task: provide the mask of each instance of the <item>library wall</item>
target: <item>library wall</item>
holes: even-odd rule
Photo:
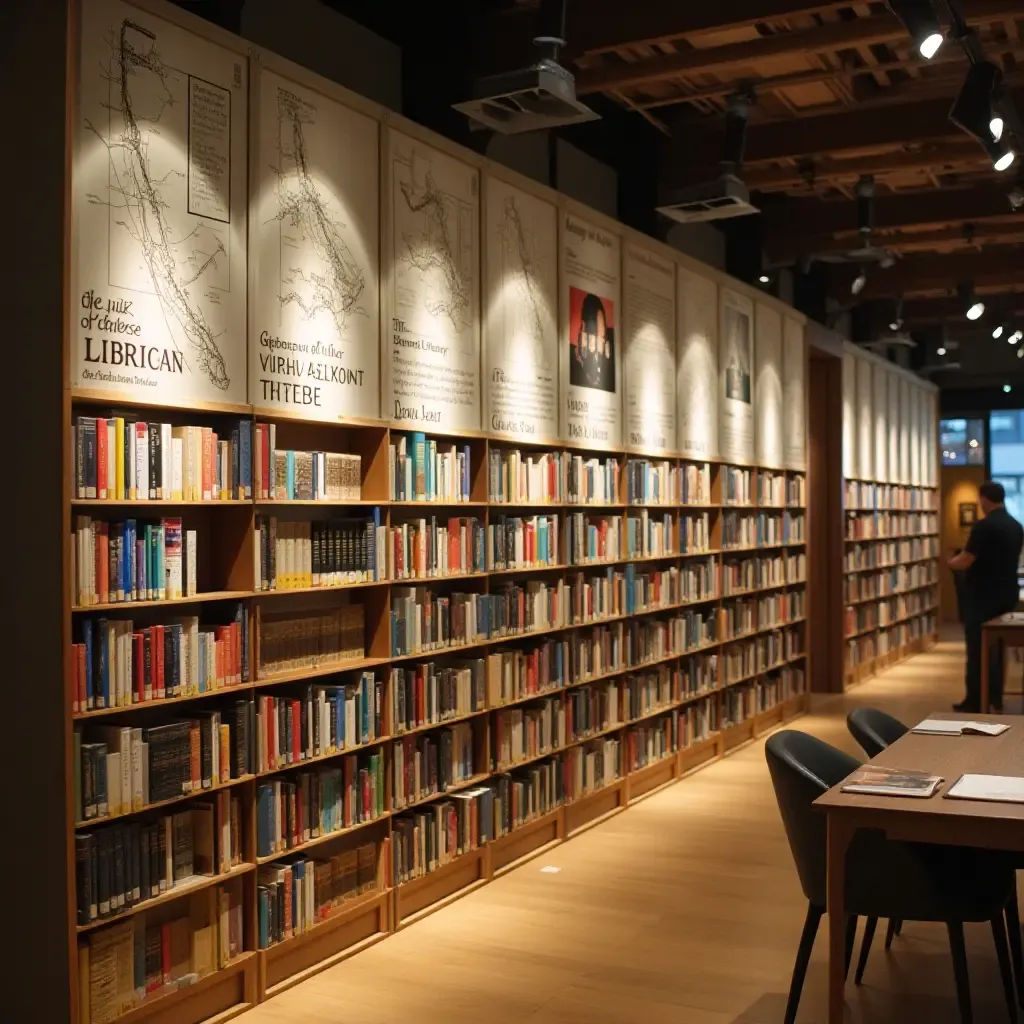
[[[63,480],[65,705],[60,717],[71,790],[61,836],[76,862],[65,894],[72,908],[73,1019],[187,1024],[232,1015],[393,930],[804,711],[807,686],[807,353],[802,316],[771,297],[427,131],[314,74],[155,0],[84,0],[79,102],[73,118],[72,260],[66,316],[70,404]],[[108,110],[110,78],[122,99]]]
[[[845,481],[845,682],[851,685],[930,645],[937,637],[939,602],[939,507],[934,464],[938,429],[934,387],[874,356],[848,345],[844,353],[844,388],[853,392],[853,401],[844,401],[843,438],[850,447],[844,459]]]

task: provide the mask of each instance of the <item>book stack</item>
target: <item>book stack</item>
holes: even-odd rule
[[[618,560],[622,558],[622,541],[623,519],[622,515],[592,515],[580,512],[568,513],[565,522],[565,549],[568,563],[575,565]]]
[[[442,793],[473,778],[476,773],[474,765],[475,734],[472,723],[464,722],[451,725],[426,734],[409,735],[392,743],[392,761],[393,781],[392,808],[397,811]]]
[[[686,463],[681,469],[679,475],[679,492],[677,500],[680,504],[697,505],[708,505],[711,501],[711,479],[710,464],[706,463]]]
[[[263,680],[282,673],[324,669],[364,658],[364,607],[359,604],[348,604],[317,612],[271,613],[262,615],[259,625],[259,674]]]
[[[567,803],[601,790],[622,777],[622,755],[620,737],[609,737],[594,740],[571,748],[563,754],[564,772],[564,796]]]
[[[79,713],[207,693],[246,682],[249,678],[248,621],[243,605],[235,605],[233,622],[216,626],[200,626],[197,616],[186,616],[173,623],[136,628],[134,621],[83,617],[75,623],[76,640],[72,645],[73,712]]]
[[[783,516],[776,513],[758,512],[756,516],[756,545],[761,546],[772,546],[786,542],[785,526]]]
[[[563,804],[563,768],[561,759],[557,756],[499,775],[490,781],[487,788],[492,792],[491,803],[493,810],[492,828],[494,837],[507,835],[519,828],[553,811]]]
[[[389,463],[390,499],[394,501],[419,502],[459,503],[471,500],[471,462],[469,445],[444,444],[418,431],[407,435],[400,435],[389,446]]]
[[[786,505],[790,507],[804,507],[806,504],[806,483],[804,475],[795,475],[791,474],[787,477],[786,488]]]
[[[488,637],[488,610],[490,602],[487,594],[455,593],[444,596],[432,593],[425,588],[394,588],[391,595],[391,640],[393,657],[414,654],[477,642]]]
[[[682,678],[680,670],[661,664],[654,670],[638,674],[630,674],[626,676],[621,687],[622,705],[621,716],[624,721],[631,722],[648,716],[667,707],[678,699]]]
[[[379,818],[386,812],[385,764],[382,752],[378,750],[371,753],[352,754],[344,757],[340,767],[329,767],[314,771],[302,771],[258,785],[256,795],[257,833],[257,856],[262,858],[275,856],[306,843]]]
[[[565,742],[576,743],[598,733],[612,729],[624,723],[622,712],[622,680],[614,679],[581,686],[568,690],[565,695]]]
[[[257,423],[255,432],[254,489],[257,500],[290,501],[324,501],[340,503],[361,500],[361,456],[352,454],[320,451],[300,451],[278,448],[276,442],[276,423]]]
[[[680,489],[679,470],[668,460],[655,461],[644,459],[631,459],[627,462],[626,471],[627,499],[628,504],[673,504],[676,500],[676,496]]]
[[[732,466],[722,466],[720,470],[722,485],[722,500],[724,504],[733,505],[753,505],[753,470]]]
[[[675,710],[668,714],[649,722],[638,723],[627,730],[623,735],[623,767],[626,772],[634,772],[674,755],[678,749],[679,711]]]
[[[196,531],[183,531],[181,518],[172,517],[150,522],[97,520],[85,515],[74,517],[72,533],[71,590],[74,602],[79,607],[127,602],[177,600],[196,595]]]
[[[300,695],[257,697],[256,735],[257,769],[260,773],[277,770],[315,758],[326,757],[351,748],[372,743],[384,734],[383,714],[385,687],[384,680],[375,679],[372,673],[364,672],[357,683],[349,686],[307,686]]]
[[[101,417],[78,415],[72,427],[72,450],[74,454],[74,494],[77,499],[121,501],[157,500],[183,502],[246,500],[253,497],[251,471],[252,422],[242,419],[230,428],[227,437],[221,437],[209,427],[126,421],[123,417]]]
[[[780,507],[786,504],[786,478],[784,473],[761,469],[757,475],[757,504],[762,507]]]
[[[396,666],[391,669],[392,731],[394,735],[442,724],[448,720],[467,716],[483,709],[486,701],[488,664],[482,658],[466,663],[442,666],[429,662],[408,667]]]
[[[256,516],[254,557],[255,585],[257,590],[284,590],[339,586],[370,582],[383,578],[383,573],[387,528],[381,525],[380,509],[374,508],[372,516],[309,522],[291,522],[263,516]]]
[[[485,528],[482,520],[471,517],[453,517],[439,523],[437,516],[393,524],[387,528],[387,578],[399,580],[432,578],[485,572],[487,565],[485,554]]]
[[[631,558],[655,557],[675,554],[675,522],[669,513],[651,516],[645,508],[638,516],[631,516],[626,518],[626,557]]]
[[[708,653],[691,656],[683,661],[679,692],[683,698],[695,697],[714,690],[718,687],[719,675],[719,660],[717,654]]]
[[[568,456],[563,453],[524,453],[516,449],[502,449],[491,447],[488,453],[488,467],[489,499],[492,504],[533,504],[564,503],[566,499],[565,480]]]
[[[77,833],[75,839],[77,898],[77,923],[83,925],[118,916],[140,904],[176,889],[195,886],[202,878],[225,873],[241,863],[243,845],[241,831],[241,799],[235,794],[225,791],[208,801],[201,799],[182,811],[160,815],[156,819]]]
[[[570,659],[569,641],[563,638],[558,640],[546,640],[534,647],[503,649],[488,653],[486,660],[486,705],[493,708],[529,697],[538,696],[560,689],[567,684]]]
[[[627,615],[677,604],[688,599],[685,590],[692,578],[675,567],[662,571],[637,573],[635,565],[627,565],[624,572],[625,582],[625,595],[624,608]]]
[[[757,602],[753,597],[745,599],[739,599],[723,602],[722,611],[722,622],[724,633],[723,639],[727,640],[750,633],[757,627]]]
[[[710,549],[710,527],[709,516],[707,512],[698,514],[691,513],[679,516],[679,549],[681,553],[688,554],[701,553]]]
[[[557,566],[561,560],[559,517],[553,514],[522,517],[496,516],[488,523],[486,541],[486,564],[489,569],[502,571],[514,569]]]
[[[490,751],[492,772],[505,772],[520,764],[553,752],[565,746],[567,733],[566,726],[567,711],[560,696],[539,699],[523,706],[505,709],[490,717],[491,734]]]
[[[741,559],[729,559],[724,561],[722,570],[723,594],[727,596],[736,593],[740,593],[756,588],[757,568],[756,561],[753,557]]]
[[[685,749],[696,743],[708,740],[719,731],[719,706],[716,698],[705,698],[683,708],[680,713],[678,731],[678,747]]]
[[[617,504],[619,500],[619,481],[621,469],[619,461],[613,457],[599,458],[595,457],[587,458],[566,452],[567,502],[571,504]]]
[[[747,513],[725,512],[722,516],[722,545],[724,549],[737,549],[754,547],[757,539],[757,522],[754,514]]]

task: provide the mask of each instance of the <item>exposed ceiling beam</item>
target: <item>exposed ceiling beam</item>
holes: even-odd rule
[[[1024,287],[1019,273],[1005,270],[981,270],[957,276],[942,275],[926,277],[904,272],[898,266],[887,270],[867,268],[867,282],[857,300],[863,301],[875,298],[890,297],[944,296],[954,294],[958,280],[971,280],[978,295],[998,294]],[[850,294],[849,279],[844,283],[834,283],[830,288],[830,294],[841,301],[849,301]]]
[[[633,62],[606,63],[600,66],[583,70],[577,77],[577,91],[582,94],[625,89],[699,72],[703,74],[718,74],[795,54],[812,54],[870,46],[906,37],[906,30],[895,16],[886,14],[849,21],[837,21],[818,26],[710,48],[695,48]],[[991,21],[1020,16],[1020,5],[1014,0],[976,0],[962,5],[969,21]],[[719,10],[720,4],[707,4],[712,27],[723,27],[730,24]],[[628,17],[632,4],[623,4],[622,17]],[[704,5],[687,3],[685,7]],[[629,45],[624,39],[617,45]]]
[[[976,188],[944,189],[878,197],[874,204],[874,225],[879,230],[947,225],[952,223],[1023,219],[1020,214],[1014,214],[1004,188],[994,184]],[[794,234],[793,225],[806,225],[811,229],[802,243],[813,244],[812,238],[820,239],[839,232],[857,232],[856,207],[852,201],[822,201],[818,199],[790,199],[771,204],[762,215],[762,234],[766,239]]]
[[[567,55],[571,57],[600,52],[620,46],[658,43],[726,26],[737,28],[775,19],[829,12],[849,5],[848,0],[722,0],[716,3],[667,3],[662,0],[566,0]],[[476,27],[476,55],[481,67],[491,71],[520,66],[530,55],[537,26],[537,7],[535,3],[481,18]]]
[[[853,181],[865,174],[873,174],[880,177],[886,174],[934,169],[939,172],[961,166],[989,165],[988,156],[975,140],[965,138],[953,139],[940,145],[928,145],[909,152],[900,150],[844,160],[825,158],[810,164],[815,182]],[[802,167],[795,165],[776,167],[753,167],[744,171],[744,180],[751,189],[770,191],[799,186],[806,183],[806,176]]]
[[[946,287],[954,287],[957,281],[973,279],[977,276],[999,273],[1015,274],[1024,291],[1024,247],[1006,246],[992,246],[976,252],[967,252],[951,254],[924,254],[907,257],[886,270],[869,271],[869,276],[909,284],[919,281],[943,281]],[[857,267],[850,266],[835,269],[831,276],[836,283],[846,285],[857,275]]]
[[[877,234],[875,244],[899,253],[932,252],[946,248],[965,249],[988,244],[1011,243],[1024,243],[1024,216],[1003,222],[973,225],[969,238],[965,233],[962,225],[946,227],[930,230]],[[772,261],[782,265],[792,264],[806,254],[806,239],[779,236],[768,241]],[[813,251],[821,253],[841,253],[851,248],[855,241],[851,236],[845,238],[819,239]]]

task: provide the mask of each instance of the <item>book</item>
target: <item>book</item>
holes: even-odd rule
[[[841,792],[874,795],[923,798],[930,798],[943,780],[939,777],[923,772],[874,766],[869,765],[857,770],[841,786]]]
[[[929,718],[918,723],[911,731],[916,734],[935,735],[947,735],[958,736],[967,734],[991,736],[1000,736],[1010,728],[1009,724],[1000,723],[938,719]]]
[[[963,774],[944,795],[950,798],[1011,803],[1024,803],[1024,778],[1016,777],[979,774]]]

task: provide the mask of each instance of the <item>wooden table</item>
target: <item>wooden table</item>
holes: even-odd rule
[[[987,712],[989,705],[990,648],[993,641],[1004,640],[1003,670],[1005,683],[1006,664],[1005,647],[1024,646],[1024,613],[1012,612],[984,622],[982,629],[982,639],[980,681],[980,707]]]
[[[845,961],[844,903],[846,856],[853,834],[860,828],[881,828],[890,839],[1024,852],[1024,805],[943,798],[943,794],[965,773],[1024,776],[1024,720],[1018,716],[973,716],[975,719],[1006,723],[1012,727],[999,737],[971,736],[956,737],[907,734],[873,760],[872,764],[927,771],[945,780],[931,799],[844,794],[837,785],[815,801],[815,807],[827,814],[827,910],[829,918],[829,1024],[842,1024],[844,1017]],[[936,712],[932,717],[954,719],[964,716]]]

